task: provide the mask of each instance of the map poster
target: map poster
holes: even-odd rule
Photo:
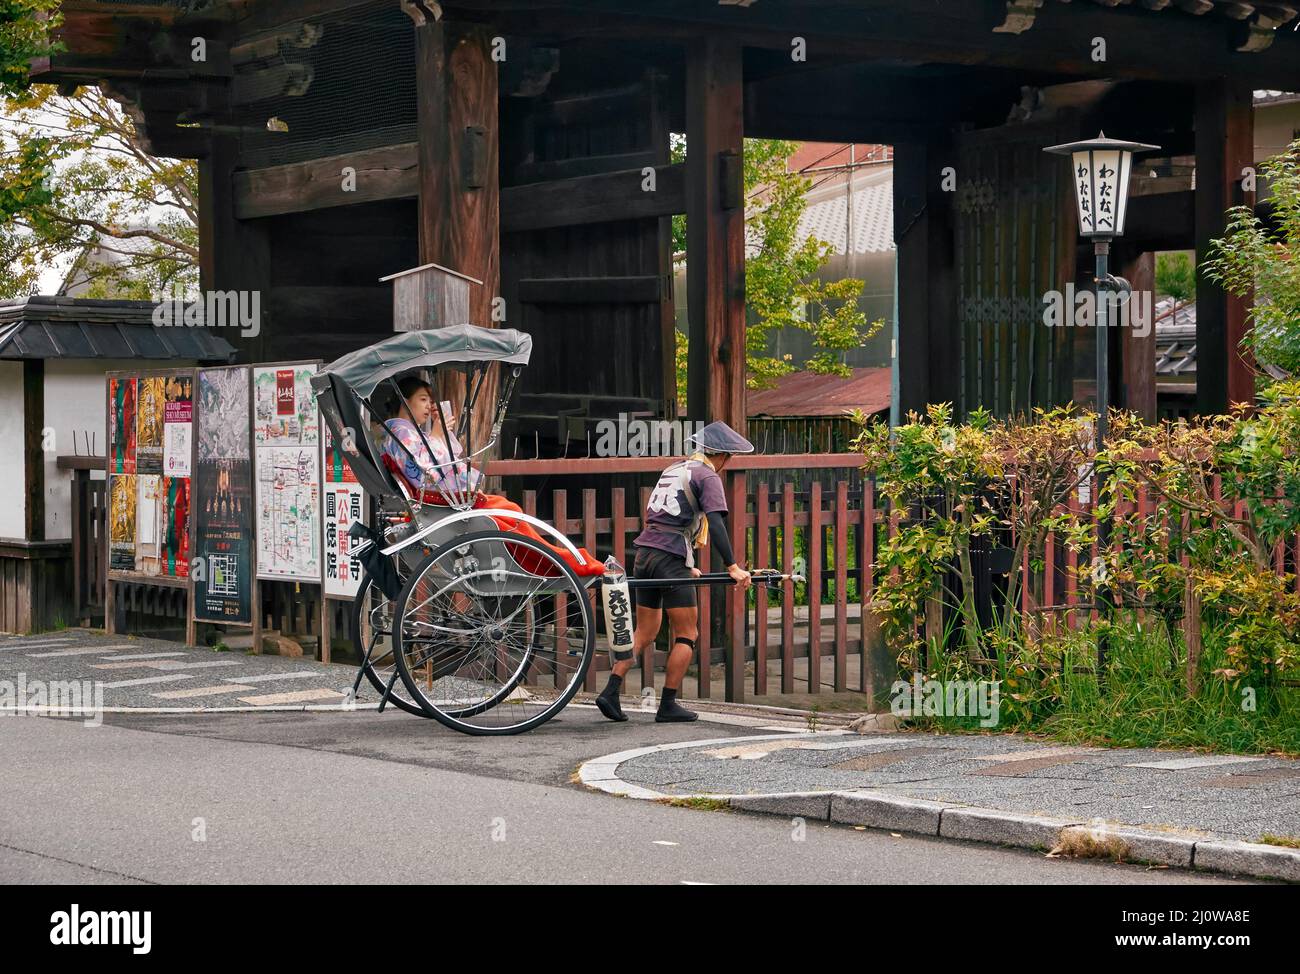
[[[109,522],[109,568],[114,571],[135,571],[135,564],[137,494],[136,479],[134,475],[110,475]]]
[[[136,419],[136,473],[141,474],[157,474],[162,472],[164,443],[164,414],[166,378],[161,376],[139,378],[137,386]]]
[[[182,373],[170,377],[166,380],[164,410],[163,441],[163,461],[162,472],[169,477],[189,477],[191,473],[193,402],[192,375]]]
[[[326,483],[324,500],[325,592],[326,596],[355,597],[360,586],[363,570],[360,560],[351,553],[352,541],[347,532],[355,521],[363,520],[364,494],[357,483]]]
[[[321,570],[319,448],[304,445],[295,447],[259,446],[256,451],[257,475],[258,556],[257,563],[259,577],[294,579],[319,582]]]
[[[136,466],[136,378],[110,377],[108,381],[109,390],[108,473],[113,474],[134,474]]]
[[[190,534],[190,477],[163,476],[162,481],[160,535],[160,574],[173,578],[187,578],[189,574]]]
[[[252,623],[253,550],[253,505],[249,432],[251,419],[248,366],[199,370],[196,385],[197,411],[194,430],[198,460],[194,486],[192,514],[195,526],[195,559],[201,559],[202,574],[192,566],[195,589],[195,620],[245,624]]]
[[[261,366],[253,368],[253,419],[257,533],[257,577],[320,582],[322,566],[320,418],[310,380],[317,370],[316,363]]]

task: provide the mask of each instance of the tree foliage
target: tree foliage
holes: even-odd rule
[[[816,277],[833,252],[830,244],[810,236],[801,240],[798,233],[812,179],[788,170],[787,162],[800,143],[782,140],[745,139],[743,157],[743,177],[746,206],[746,257],[745,270],[747,386],[752,389],[770,387],[779,377],[802,368],[818,374],[847,376],[851,373],[841,353],[860,346],[883,327],[883,320],[869,323],[857,304],[865,283],[850,278],[827,282]],[[806,362],[797,363],[789,356],[776,357],[768,351],[773,337],[782,328],[796,328],[812,334],[814,353]],[[678,397],[684,399],[686,384],[685,354],[686,338],[678,333]],[[687,246],[685,216],[673,218],[674,253],[683,254]],[[676,137],[673,146],[674,162],[685,160],[685,141]]]
[[[87,297],[150,299],[176,285],[187,287],[197,279],[198,251],[197,168],[192,161],[157,158],[143,150],[131,120],[99,89],[83,88],[66,98],[43,86],[6,100],[0,182],[0,298],[28,295],[43,268],[79,254],[78,277],[88,282]],[[80,260],[94,248],[110,259],[100,262]]]
[[[1251,312],[1253,326],[1244,340],[1261,364],[1270,364],[1293,374],[1300,374],[1300,139],[1295,141],[1282,153],[1260,164],[1260,173],[1270,189],[1268,199],[1272,211],[1271,226],[1257,216],[1249,206],[1237,206],[1229,209],[1225,237],[1213,242],[1203,266],[1209,276],[1235,295],[1244,296],[1254,291],[1254,306]]]
[[[50,32],[59,22],[59,0],[0,0],[0,96],[14,96],[26,91],[29,84],[29,63],[34,59],[48,54],[59,47],[51,41]]]

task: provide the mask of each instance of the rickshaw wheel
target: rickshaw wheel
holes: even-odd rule
[[[395,664],[391,635],[396,603],[388,598],[376,584],[368,571],[363,578],[350,608],[350,630],[354,644],[363,662],[362,667],[367,679],[382,698],[392,677]],[[389,697],[389,703],[405,712],[422,717],[429,716],[419,704],[408,699],[405,686],[399,678]]]
[[[575,573],[549,546],[515,533],[493,530],[463,535],[436,548],[414,569],[398,599],[394,631],[395,663],[409,696],[446,727],[472,735],[508,735],[534,729],[558,713],[581,687],[594,652],[595,632],[590,597]]]

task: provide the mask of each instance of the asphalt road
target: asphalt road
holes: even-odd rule
[[[1226,882],[1219,877],[1088,861],[1050,860],[1031,852],[816,824],[803,826],[781,818],[671,807],[588,792],[569,780],[579,761],[625,748],[675,740],[753,733],[749,728],[662,727],[637,714],[632,724],[612,728],[586,709],[572,708],[537,732],[518,738],[467,738],[403,715],[298,713],[154,718],[111,715],[96,729],[72,720],[26,717],[0,718],[0,882],[149,883],[558,883],[1208,884]]]

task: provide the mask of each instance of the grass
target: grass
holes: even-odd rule
[[[728,800],[701,796],[659,799],[659,803],[675,807],[690,808],[699,810],[716,811],[727,810],[730,806]]]
[[[1214,676],[1213,671],[1227,666],[1222,639],[1210,628],[1205,633],[1199,695],[1190,697],[1185,686],[1185,654],[1180,633],[1175,632],[1172,644],[1162,626],[1139,626],[1134,619],[1119,619],[1113,628],[1104,681],[1099,682],[1095,670],[1095,633],[1085,629],[1042,641],[1036,654],[1017,646],[987,673],[972,673],[963,660],[933,653],[931,670],[940,678],[1001,680],[998,731],[1016,730],[1042,734],[1065,743],[1134,748],[1164,748],[1245,754],[1268,753],[1300,757],[1300,691],[1285,686],[1251,687]],[[932,717],[922,719],[922,725],[945,731],[980,731],[977,718]]]
[[[1300,850],[1300,838],[1289,836],[1279,836],[1268,833],[1264,833],[1260,839],[1260,843]]]

